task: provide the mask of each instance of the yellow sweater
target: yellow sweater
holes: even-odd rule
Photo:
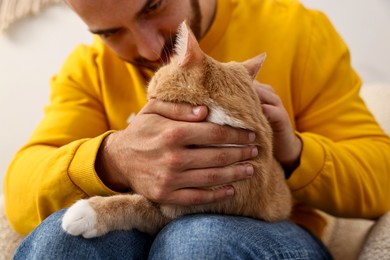
[[[287,181],[297,201],[292,220],[305,226],[319,236],[325,223],[311,208],[317,208],[338,216],[349,217],[376,218],[390,209],[390,141],[367,110],[358,93],[361,81],[351,67],[347,47],[324,15],[320,12],[307,10],[294,0],[219,0],[215,20],[210,30],[201,42],[202,49],[217,60],[224,61],[236,60],[241,61],[263,52],[267,52],[267,58],[258,80],[273,86],[281,98],[290,116],[293,125],[303,141],[303,151],[300,165]],[[137,113],[146,103],[145,87],[147,80],[138,69],[120,60],[105,46],[98,37],[91,46],[80,46],[70,55],[59,74],[52,79],[50,104],[45,108],[45,116],[27,143],[16,155],[7,173],[5,182],[6,214],[13,228],[19,233],[27,234],[51,213],[68,206],[78,199],[94,195],[110,195],[115,193],[102,184],[94,169],[94,163],[98,149],[104,137],[111,131],[125,128],[131,115]]]

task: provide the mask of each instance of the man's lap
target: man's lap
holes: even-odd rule
[[[152,245],[149,256],[153,259],[184,259],[179,257],[184,255],[186,259],[329,259],[331,258],[322,244],[310,234],[300,227],[295,224],[288,221],[273,223],[269,223],[249,218],[233,216],[205,214],[197,214],[177,219],[167,225],[158,235]]]
[[[115,231],[101,237],[92,239],[85,239],[81,237],[74,237],[65,233],[61,228],[61,220],[65,211],[61,210],[48,218],[23,241],[16,254],[14,259],[128,259],[146,259],[149,254],[149,259],[331,259],[321,243],[302,228],[288,221],[273,223],[269,223],[243,217],[209,214],[201,214],[191,215],[176,219],[170,223],[154,238],[135,230],[129,231]]]

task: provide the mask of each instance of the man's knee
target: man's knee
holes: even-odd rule
[[[238,249],[237,244],[242,242],[238,239],[236,239],[235,234],[239,230],[233,230],[227,225],[227,221],[231,221],[229,217],[218,215],[198,214],[187,216],[174,220],[161,231],[156,238],[153,244],[150,254],[150,259],[229,259],[229,256],[237,254]]]
[[[304,230],[296,225],[288,221],[275,223],[269,223],[249,218],[241,217],[206,214],[199,214],[184,217],[174,220],[169,224],[159,233],[154,242],[150,254],[150,259],[287,259],[283,256],[288,256],[289,259],[331,259],[323,245]]]
[[[60,210],[50,216],[28,236],[26,238],[19,247],[15,255],[15,259],[107,259],[111,258],[120,259],[143,259],[147,258],[149,249],[153,239],[148,235],[135,230],[129,231],[117,231],[111,232],[101,237],[90,239],[86,239],[80,236],[73,236],[68,234],[62,229],[61,224],[62,218],[65,210]]]

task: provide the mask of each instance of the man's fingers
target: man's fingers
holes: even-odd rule
[[[184,172],[181,175],[177,177],[177,184],[184,188],[204,188],[220,186],[226,185],[228,183],[232,183],[250,178],[253,176],[254,170],[253,166],[249,163],[242,163],[220,168],[197,169]]]
[[[202,122],[207,116],[208,110],[206,106],[201,106],[195,107],[185,103],[177,103],[163,102],[155,99],[149,101],[139,114],[156,114],[175,121],[181,121],[190,122],[189,124],[181,124],[174,127],[164,129],[164,133],[169,137],[174,136],[182,136],[181,143],[188,145],[201,145],[224,144],[252,144],[255,139],[255,134],[249,131],[241,129],[236,129],[229,126],[223,126],[212,123],[205,122],[193,124],[191,122]]]
[[[200,205],[214,203],[222,200],[232,198],[235,192],[233,187],[229,185],[230,186],[224,186],[214,190],[208,189],[183,189],[175,191],[172,195],[172,199],[170,199],[165,203],[169,204],[184,205],[182,206]]]
[[[269,84],[261,83],[257,81],[254,81],[254,83],[255,89],[259,88],[265,90],[269,92],[271,92],[275,93],[275,92],[274,88],[270,85]]]
[[[226,144],[235,144],[239,145],[252,144],[254,143],[256,137],[255,133],[247,130],[239,129],[228,126],[223,126],[207,122],[203,122],[205,123],[191,125],[189,126],[192,133],[187,138],[184,143],[187,143],[187,145],[203,145]]]
[[[254,84],[255,88],[255,90],[262,104],[267,104],[276,106],[280,106],[281,105],[281,101],[279,97],[274,90],[270,85],[260,83],[256,81]]]
[[[208,110],[206,106],[193,106],[187,103],[179,103],[165,102],[155,99],[151,99],[143,108],[140,113],[145,114],[158,114],[162,116],[173,120],[180,121],[187,121],[192,122],[190,121],[196,122],[204,120],[208,113]]]
[[[188,169],[202,169],[207,168],[222,167],[226,166],[251,159],[257,156],[258,152],[258,148],[253,145],[248,146],[238,147],[202,147],[189,149],[185,151],[184,156],[186,159],[187,157],[184,167]]]

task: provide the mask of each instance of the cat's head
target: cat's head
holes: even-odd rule
[[[243,62],[234,62],[222,63],[217,61],[210,57],[202,51],[195,37],[186,22],[182,22],[178,29],[175,47],[175,54],[169,63],[158,70],[148,86],[148,97],[160,99],[165,101],[180,102],[188,102],[195,105],[206,104],[205,100],[212,98],[222,92],[229,95],[234,95],[239,93],[243,88],[251,88],[253,80],[255,79],[263,63],[266,56],[264,53]]]

